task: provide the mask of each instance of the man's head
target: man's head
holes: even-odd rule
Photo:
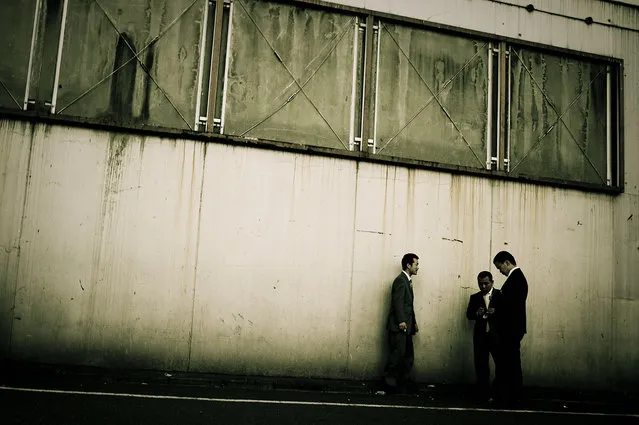
[[[492,274],[488,271],[483,271],[479,273],[477,277],[478,285],[480,289],[483,294],[486,294],[492,289],[493,285],[493,278]]]
[[[493,260],[493,263],[498,270],[504,275],[507,276],[514,267],[516,267],[516,263],[515,259],[512,254],[506,251],[501,251],[496,254]]]
[[[411,276],[416,275],[418,271],[419,267],[419,259],[417,255],[412,253],[408,253],[403,256],[401,264],[402,264],[402,269]]]

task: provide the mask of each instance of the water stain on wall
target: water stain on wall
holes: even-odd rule
[[[135,84],[137,67],[137,63],[135,59],[135,44],[131,37],[123,32],[118,39],[114,64],[114,72],[119,69],[111,79],[111,94],[109,104],[109,113],[114,120],[127,122],[131,120],[132,116],[133,95]]]

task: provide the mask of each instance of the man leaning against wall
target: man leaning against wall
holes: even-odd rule
[[[392,393],[399,392],[416,392],[416,387],[411,378],[411,373],[414,361],[413,337],[418,331],[414,309],[413,276],[418,273],[419,265],[419,257],[412,253],[406,253],[401,260],[402,271],[395,279],[392,285],[390,310],[387,323],[388,343],[388,356],[384,374],[384,385],[387,391]]]

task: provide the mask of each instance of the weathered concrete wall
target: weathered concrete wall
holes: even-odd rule
[[[527,2],[505,1],[432,0],[427,2],[417,0],[329,0],[329,3],[351,6],[453,26],[583,52],[615,57],[624,60],[624,93],[623,112],[626,119],[623,127],[625,172],[624,178],[625,192],[611,200],[613,211],[608,213],[613,227],[597,228],[597,241],[606,240],[612,245],[612,251],[605,253],[613,267],[612,283],[609,278],[574,287],[579,297],[584,295],[593,296],[593,284],[598,288],[594,293],[598,300],[589,315],[597,317],[598,326],[584,328],[593,345],[581,347],[587,351],[574,361],[582,371],[594,350],[602,356],[608,355],[614,366],[618,379],[636,383],[638,376],[639,352],[631,343],[639,338],[639,287],[637,278],[639,271],[639,168],[635,166],[639,160],[639,126],[635,118],[639,113],[639,47],[639,9],[604,1],[574,0],[540,0]],[[561,261],[573,264],[578,256],[571,248],[557,251],[558,257],[547,261]],[[551,376],[569,375],[572,371],[572,367],[567,370],[559,369]],[[521,258],[529,258],[535,251],[521,251]],[[532,3],[536,10],[531,13],[522,7]],[[595,23],[588,25],[583,20],[590,16]],[[594,318],[589,317],[584,323],[593,324]],[[546,368],[554,368],[553,363],[547,361]],[[562,281],[553,276],[552,280],[558,284]],[[523,223],[521,228],[528,228],[530,223]],[[629,4],[637,5],[636,1],[628,1]],[[587,256],[589,268],[592,260]],[[579,380],[573,375],[569,380]],[[535,264],[536,269],[545,265]]]
[[[6,354],[10,353],[11,340],[11,332],[14,318],[13,311],[16,294],[17,275],[20,252],[20,239],[23,220],[25,189],[28,183],[28,175],[30,151],[34,137],[34,126],[12,123],[3,121],[0,130],[0,273],[0,353]]]
[[[19,266],[12,254],[3,261],[3,310],[15,302],[15,309],[3,314],[3,329],[12,330],[10,348],[11,356],[43,361],[170,368],[187,368],[194,280],[194,264],[201,181],[203,145],[192,142],[160,141],[80,130],[2,121],[3,147],[10,152],[22,153],[17,164],[30,163],[28,185],[24,185],[26,170],[21,166],[13,179],[15,190],[3,192],[3,245],[19,249]]]
[[[615,319],[615,311],[612,302],[614,228],[613,215],[614,198],[608,196],[549,189],[541,190],[530,185],[513,186],[495,183],[493,204],[491,253],[504,249],[518,254],[518,260],[529,281],[528,316],[528,333],[523,343],[524,369],[529,382],[549,386],[568,383],[581,386],[614,384],[616,376],[610,373],[607,363],[615,349],[614,337],[611,326]],[[633,367],[619,365],[629,373],[635,373]]]
[[[471,328],[463,314],[478,271],[491,268],[491,256],[503,247],[514,252],[530,281],[529,334],[524,343],[525,370],[529,384],[608,386],[634,380],[635,368],[624,360],[635,355],[633,327],[618,324],[637,315],[632,300],[618,301],[623,286],[614,282],[615,197],[391,166],[241,147],[91,131],[2,120],[3,149],[18,159],[3,165],[15,189],[3,191],[3,243],[19,247],[19,254],[2,255],[3,342],[13,358],[69,363],[259,374],[347,377],[375,377],[384,360],[384,330],[390,281],[399,271],[400,256],[409,250],[420,254],[422,264],[415,291],[421,332],[416,339],[416,372],[422,381],[472,381]]]
[[[401,1],[342,1],[347,4],[624,59],[625,192],[619,196],[605,195],[340,159],[187,141],[0,120],[0,351],[16,358],[50,362],[224,372],[333,377],[373,377],[379,375],[384,357],[384,330],[390,281],[399,271],[399,259],[407,250],[420,254],[422,266],[414,288],[421,331],[416,340],[416,371],[421,381],[473,381],[471,327],[463,315],[469,295],[475,291],[475,273],[491,267],[492,254],[504,248],[513,252],[530,281],[529,330],[523,348],[526,383],[533,385],[566,385],[595,387],[632,386],[638,383],[639,291],[639,125],[634,118],[639,110],[639,39],[637,33],[481,1]],[[539,8],[637,28],[637,12],[601,2],[547,0],[535,5]],[[496,275],[497,288],[504,279]]]
[[[356,163],[348,161],[218,145],[207,145],[201,210],[191,364],[193,369],[261,374],[343,376],[347,375],[351,288]]]

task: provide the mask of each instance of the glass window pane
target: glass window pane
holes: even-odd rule
[[[519,48],[512,49],[511,66],[512,89],[510,142],[511,172],[524,175],[598,184],[606,184],[607,169],[606,108],[607,84],[606,64]]]
[[[10,1],[3,1],[0,7],[0,26],[2,33],[2,43],[0,43],[0,65],[0,107],[11,108],[23,108],[24,99],[27,80],[30,51],[36,6],[37,0],[14,0]]]
[[[56,112],[69,115],[97,118],[118,123],[137,123],[182,128],[192,128],[194,124],[201,36],[205,0],[106,0],[99,2],[91,0],[69,0]]]
[[[333,12],[252,0],[235,1],[232,16],[231,47],[227,91],[224,133],[229,134],[344,149],[348,148],[352,91],[354,30],[355,18]]]
[[[485,167],[486,157],[487,95],[487,68],[488,46],[486,42],[405,26],[382,23],[380,47],[378,99],[377,152],[382,154],[449,164],[481,168]]]

